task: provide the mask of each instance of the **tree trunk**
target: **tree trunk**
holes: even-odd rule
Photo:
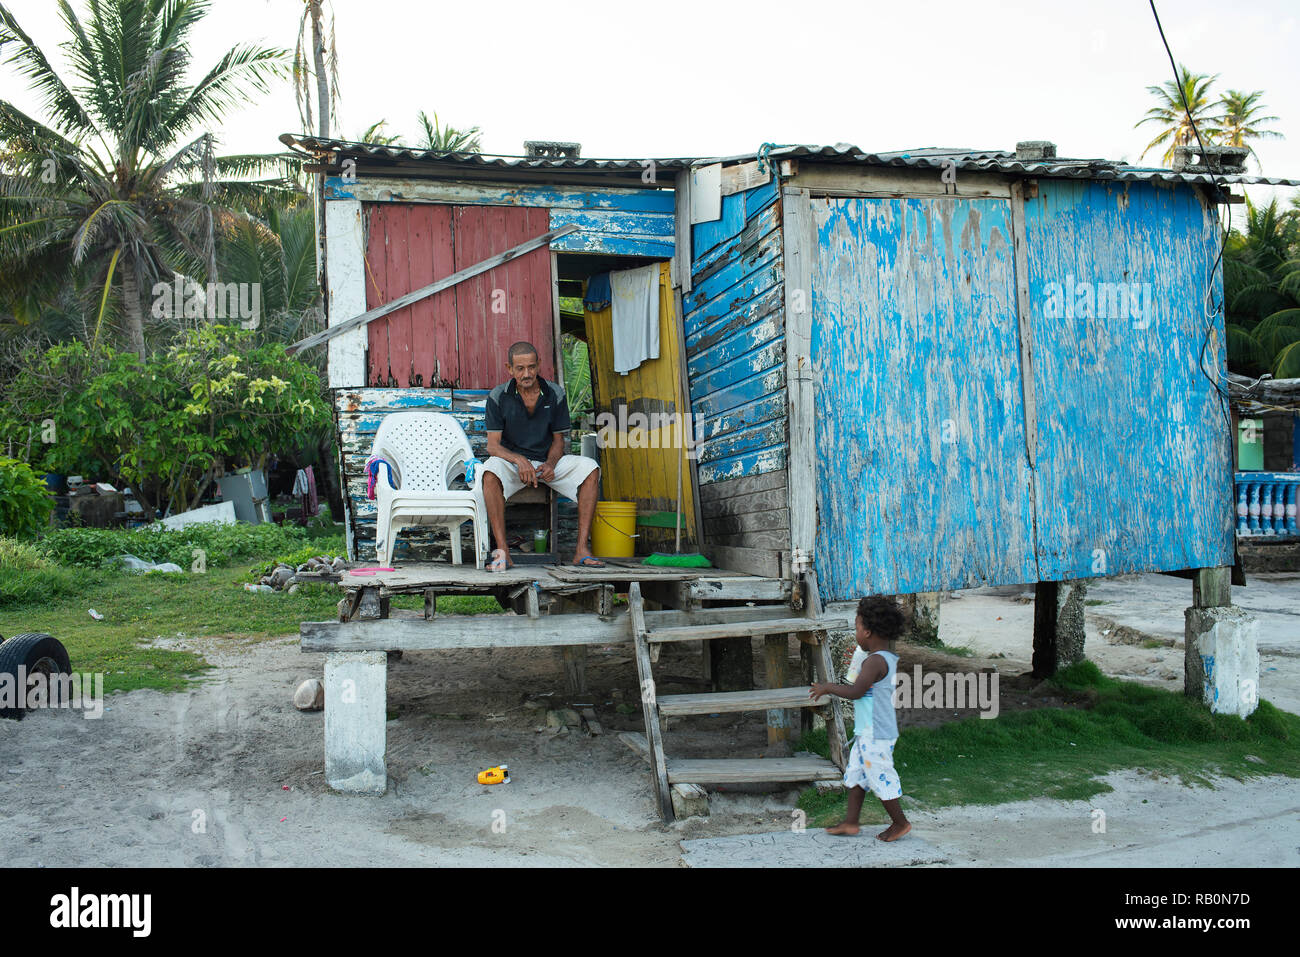
[[[330,102],[331,96],[325,66],[324,38],[322,34],[322,16],[320,0],[309,0],[312,23],[313,54],[317,85],[318,107],[318,134],[321,139],[328,138],[330,129]],[[325,279],[325,255],[327,239],[325,229],[325,219],[324,172],[315,174],[316,197],[315,202],[317,265],[317,276],[323,300]],[[322,300],[322,316],[324,313],[324,304]]]
[[[143,327],[144,315],[142,303],[133,261],[128,257],[123,258],[123,304],[126,323],[129,348],[143,360],[146,356]]]
[[[339,486],[336,461],[333,454],[334,450],[333,436],[329,435],[317,445],[319,468],[318,484],[323,486],[326,500],[330,509],[332,521],[339,522],[343,521],[344,511],[342,492]]]
[[[322,7],[321,0],[310,0],[312,26],[313,54],[317,85],[318,107],[318,136],[323,139],[329,137],[330,93],[325,62],[325,47],[322,32]]]

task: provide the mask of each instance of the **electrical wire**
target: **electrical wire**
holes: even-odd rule
[[[1231,204],[1224,203],[1227,208],[1227,221],[1217,255],[1210,269],[1205,293],[1206,317],[1206,326],[1198,358],[1198,367],[1219,396],[1221,408],[1231,436],[1231,419],[1228,406],[1231,396],[1206,370],[1204,363],[1205,352],[1211,333],[1216,332],[1214,320],[1224,305],[1221,299],[1216,305],[1214,301],[1214,278],[1221,263],[1231,229]],[[1208,173],[1217,193],[1223,189],[1218,180],[1205,152],[1205,147],[1178,74],[1178,68],[1163,29],[1154,0],[1148,0],[1164,48],[1168,57],[1176,86],[1203,158],[1207,160]],[[1226,332],[1226,310],[1224,314]],[[1216,224],[1220,220],[1216,214]],[[1227,343],[1225,338],[1225,356]]]

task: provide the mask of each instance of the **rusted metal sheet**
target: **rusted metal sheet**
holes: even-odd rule
[[[840,601],[867,594],[894,594],[1036,580],[1030,472],[1025,445],[1009,201],[1001,199],[813,199],[811,205],[819,244],[811,289],[819,511],[816,563],[823,596]]]
[[[1039,436],[1037,499],[1040,572],[1043,581],[1233,564],[1233,489],[1229,427],[1211,378],[1222,378],[1225,364],[1223,315],[1207,319],[1207,281],[1213,281],[1212,298],[1222,302],[1222,276],[1210,274],[1218,250],[1216,221],[1191,187],[1044,180],[1025,210]]]
[[[373,386],[490,388],[504,379],[505,352],[514,341],[532,341],[541,352],[542,375],[555,377],[549,250],[541,248],[373,322],[368,327],[368,383]],[[458,206],[429,203],[367,203],[366,306],[371,309],[548,231],[549,215],[545,208]]]

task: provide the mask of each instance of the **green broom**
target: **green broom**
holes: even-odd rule
[[[660,552],[655,552],[643,560],[643,564],[654,566],[683,567],[712,567],[710,560],[699,553],[681,553],[681,543],[682,473],[682,456],[680,453],[677,457],[677,493],[675,517],[675,552],[671,554]]]

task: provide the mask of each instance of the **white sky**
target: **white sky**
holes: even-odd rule
[[[380,117],[413,142],[420,108],[457,127],[479,125],[485,151],[518,154],[525,139],[577,140],[589,157],[725,155],[756,150],[762,143],[855,144],[870,151],[936,146],[1012,149],[1018,139],[1052,139],[1060,155],[1136,160],[1153,132],[1132,128],[1152,102],[1144,87],[1170,79],[1171,71],[1148,7],[1142,0],[956,2],[745,2],[497,2],[455,5],[415,0],[334,0],[341,79],[341,127],[333,133],[351,139]],[[1157,3],[1174,56],[1195,71],[1221,74],[1215,89],[1260,89],[1285,138],[1256,144],[1266,175],[1300,177],[1300,59],[1296,55],[1300,10],[1292,0],[1166,0]],[[301,0],[217,0],[194,40],[196,77],[236,42],[256,42],[293,49]],[[269,97],[234,114],[222,133],[226,152],[278,150],[277,134],[301,128],[287,79]],[[6,0],[9,8],[69,79],[58,45],[64,35],[53,0]],[[0,96],[33,111],[37,103],[13,68],[0,66]],[[1159,150],[1145,159],[1158,166]]]

